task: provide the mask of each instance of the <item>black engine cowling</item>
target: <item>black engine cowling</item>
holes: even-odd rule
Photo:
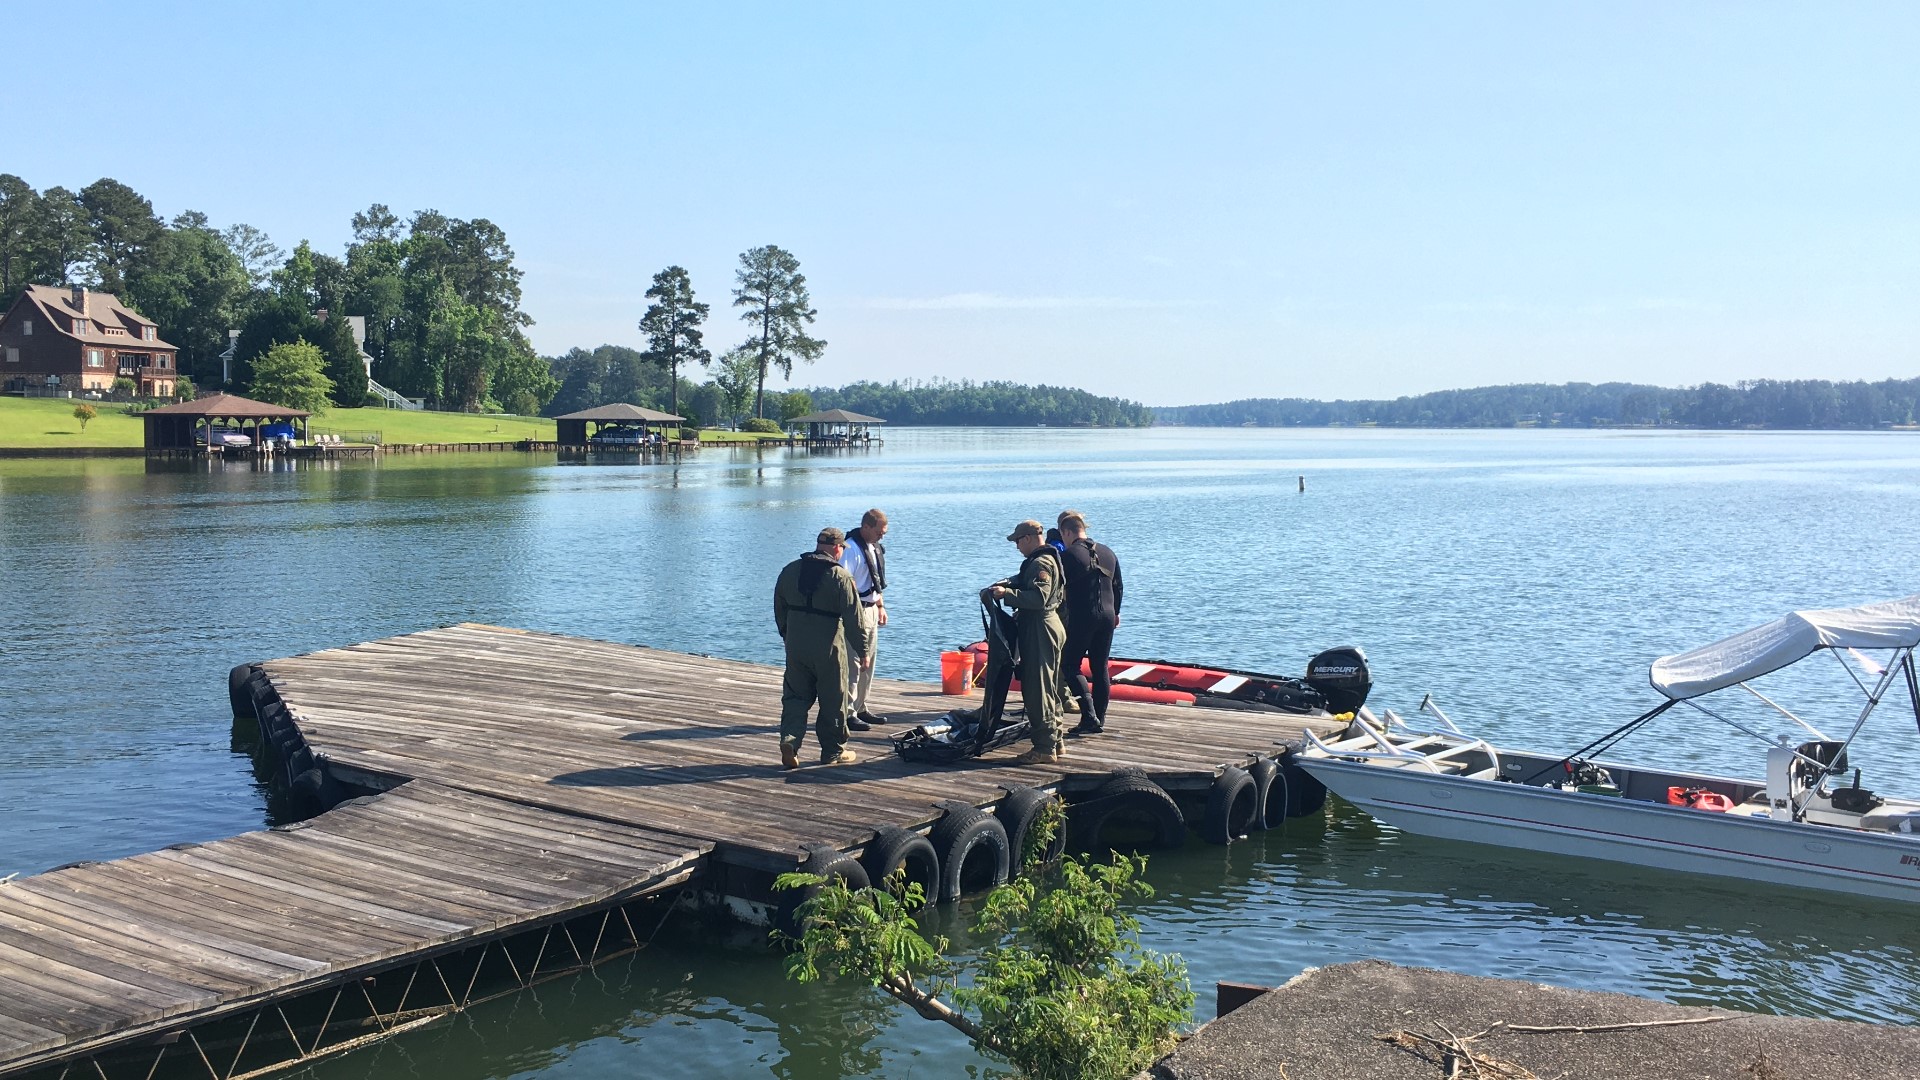
[[[1326,699],[1328,711],[1335,714],[1357,711],[1365,702],[1371,688],[1371,675],[1364,652],[1358,646],[1329,649],[1312,658],[1307,665],[1304,681]]]

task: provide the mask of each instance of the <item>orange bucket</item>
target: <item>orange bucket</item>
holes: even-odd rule
[[[941,673],[942,693],[949,695],[964,696],[970,694],[973,656],[970,652],[960,651],[947,651],[941,653]]]

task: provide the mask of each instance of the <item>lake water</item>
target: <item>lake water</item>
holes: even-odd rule
[[[0,461],[0,877],[230,835],[271,823],[267,797],[230,741],[224,678],[230,666],[462,621],[484,621],[771,663],[780,655],[767,601],[774,573],[824,525],[852,526],[869,505],[889,512],[890,626],[882,633],[881,675],[934,681],[938,651],[979,637],[975,591],[1016,566],[1009,526],[1074,506],[1121,556],[1129,589],[1116,651],[1291,673],[1322,647],[1360,643],[1375,665],[1374,705],[1409,712],[1429,689],[1461,726],[1517,746],[1570,751],[1652,705],[1645,664],[1799,607],[1853,604],[1920,591],[1920,439],[1903,433],[895,430],[872,452],[703,451],[678,464],[562,464],[538,455],[441,455],[306,467],[124,461]],[[1920,928],[1907,910],[1409,838],[1335,802],[1329,813],[1224,849],[1198,845],[1156,857],[1148,874],[1159,895],[1139,906],[1149,946],[1185,955],[1206,1011],[1215,979],[1278,983],[1306,967],[1364,957],[1797,1015],[1920,1023]],[[309,1071],[314,1076],[946,1076],[992,1069],[952,1033],[856,992],[785,983],[776,957],[755,948],[676,941]],[[1614,756],[1757,776],[1758,745],[1675,713]],[[1868,787],[1920,794],[1920,754],[1903,696],[1861,742]],[[1819,656],[1786,673],[1778,695],[1832,729],[1847,726],[1858,694],[1834,661]],[[1780,729],[1754,707],[1740,716]]]

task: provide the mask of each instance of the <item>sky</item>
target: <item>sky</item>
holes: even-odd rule
[[[1911,378],[1920,364],[1920,4],[1898,3],[1443,3],[705,5],[344,2],[324,4],[91,3],[86,16],[146,62],[75,66],[74,49],[100,45],[49,26],[8,48],[0,167],[38,188],[116,178],[148,197],[166,218],[188,209],[262,228],[281,246],[343,253],[351,215],[373,203],[495,221],[516,251],[534,345],[545,355],[606,343],[636,346],[651,276],[671,264],[687,268],[717,347],[746,337],[730,299],[740,252],[773,243],[799,257],[828,348],[794,385],[939,378],[1055,383],[1164,406],[1254,397],[1381,397],[1512,382],[1631,381],[1673,386],[1756,378]]]

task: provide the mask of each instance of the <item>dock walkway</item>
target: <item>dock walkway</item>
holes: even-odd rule
[[[853,736],[858,765],[781,770],[776,743],[780,668],[499,627],[461,625],[262,663],[247,685],[263,727],[289,758],[314,760],[332,782],[370,793],[296,826],[28,877],[0,887],[0,1077],[142,1044],[199,1056],[213,1076],[243,1075],[251,1025],[225,1068],[192,1037],[197,1024],[269,1010],[299,995],[351,987],[378,972],[410,971],[398,1003],[369,1001],[369,1038],[389,1033],[409,1017],[466,1003],[445,972],[422,964],[459,951],[473,967],[485,964],[484,942],[561,925],[573,961],[592,962],[613,914],[621,914],[625,943],[642,944],[622,905],[688,882],[721,897],[764,896],[773,875],[793,869],[817,846],[856,853],[885,825],[924,831],[958,803],[989,808],[1021,785],[1064,793],[1091,790],[1119,768],[1141,768],[1172,795],[1202,797],[1222,768],[1272,756],[1324,718],[1114,702],[1107,735],[1070,741],[1063,765],[1018,767],[1016,745],[952,769],[911,765],[891,753],[885,734],[934,717],[957,703],[926,685],[876,679],[870,704],[904,723]],[[285,1027],[292,1051],[279,1064],[309,1058],[329,1025],[282,1012],[265,1026]],[[438,1002],[405,1009],[416,982],[438,980]],[[524,985],[529,953],[502,954]],[[593,941],[587,950],[565,921],[585,918]]]

